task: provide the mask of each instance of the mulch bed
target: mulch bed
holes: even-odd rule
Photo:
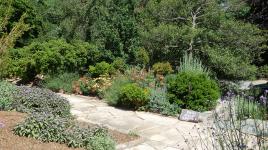
[[[32,138],[22,137],[15,135],[14,135],[12,130],[16,124],[23,121],[26,118],[27,114],[16,112],[10,112],[0,111],[0,150],[84,150],[80,148],[74,149],[75,148],[70,148],[63,144],[53,143],[54,142],[47,143],[43,143],[40,141]],[[113,130],[109,130],[109,134],[113,137],[117,144],[120,144],[132,141],[133,140],[135,140],[139,137],[132,136]],[[1,123],[3,123],[3,127],[2,125]]]

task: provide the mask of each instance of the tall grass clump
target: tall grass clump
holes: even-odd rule
[[[63,74],[52,75],[48,75],[50,76],[46,77],[42,84],[42,87],[49,89],[55,92],[60,92],[58,91],[62,90],[67,93],[72,93],[72,84],[73,82],[78,80],[79,78],[79,74],[75,73],[61,73]]]
[[[192,53],[188,54],[189,53],[185,53],[183,56],[183,57],[180,61],[179,72],[184,72],[196,74],[203,74],[207,76],[211,75],[210,74],[210,73],[209,69],[204,66],[201,61],[201,60],[193,56]]]
[[[241,96],[237,96],[235,100],[235,106],[236,114],[238,119],[267,119],[267,112],[265,106],[264,106],[257,102],[253,100],[249,100],[242,97]]]
[[[128,84],[131,83],[131,80],[128,78],[124,76],[120,76],[116,78],[115,78],[112,83],[112,84],[109,88],[104,91],[104,99],[109,103],[107,104],[113,105],[117,105],[119,103],[120,99],[120,95],[122,88],[123,87]]]

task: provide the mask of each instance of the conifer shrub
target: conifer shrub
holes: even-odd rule
[[[190,109],[198,111],[205,111],[213,109],[216,105],[217,104],[217,100],[220,96],[220,90],[218,84],[213,80],[204,74],[194,74],[185,72],[181,72],[171,78],[171,77],[167,79],[167,87],[168,97],[171,103],[175,102],[181,108]]]

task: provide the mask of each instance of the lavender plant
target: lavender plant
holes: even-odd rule
[[[193,139],[189,138],[185,138],[187,146],[191,149],[214,150],[244,150],[253,149],[264,150],[268,149],[268,121],[263,120],[268,118],[266,118],[266,108],[258,101],[253,101],[256,99],[251,96],[244,93],[240,93],[236,96],[233,92],[229,91],[225,96],[223,101],[219,109],[215,110],[213,113],[214,118],[213,121],[205,125],[201,128],[196,128],[199,137],[197,141]],[[264,94],[262,98],[264,101],[268,91],[264,91]]]

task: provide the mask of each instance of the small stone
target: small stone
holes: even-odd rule
[[[182,111],[179,117],[179,120],[184,121],[197,123],[200,122],[199,117],[200,113],[192,110],[182,109]]]

